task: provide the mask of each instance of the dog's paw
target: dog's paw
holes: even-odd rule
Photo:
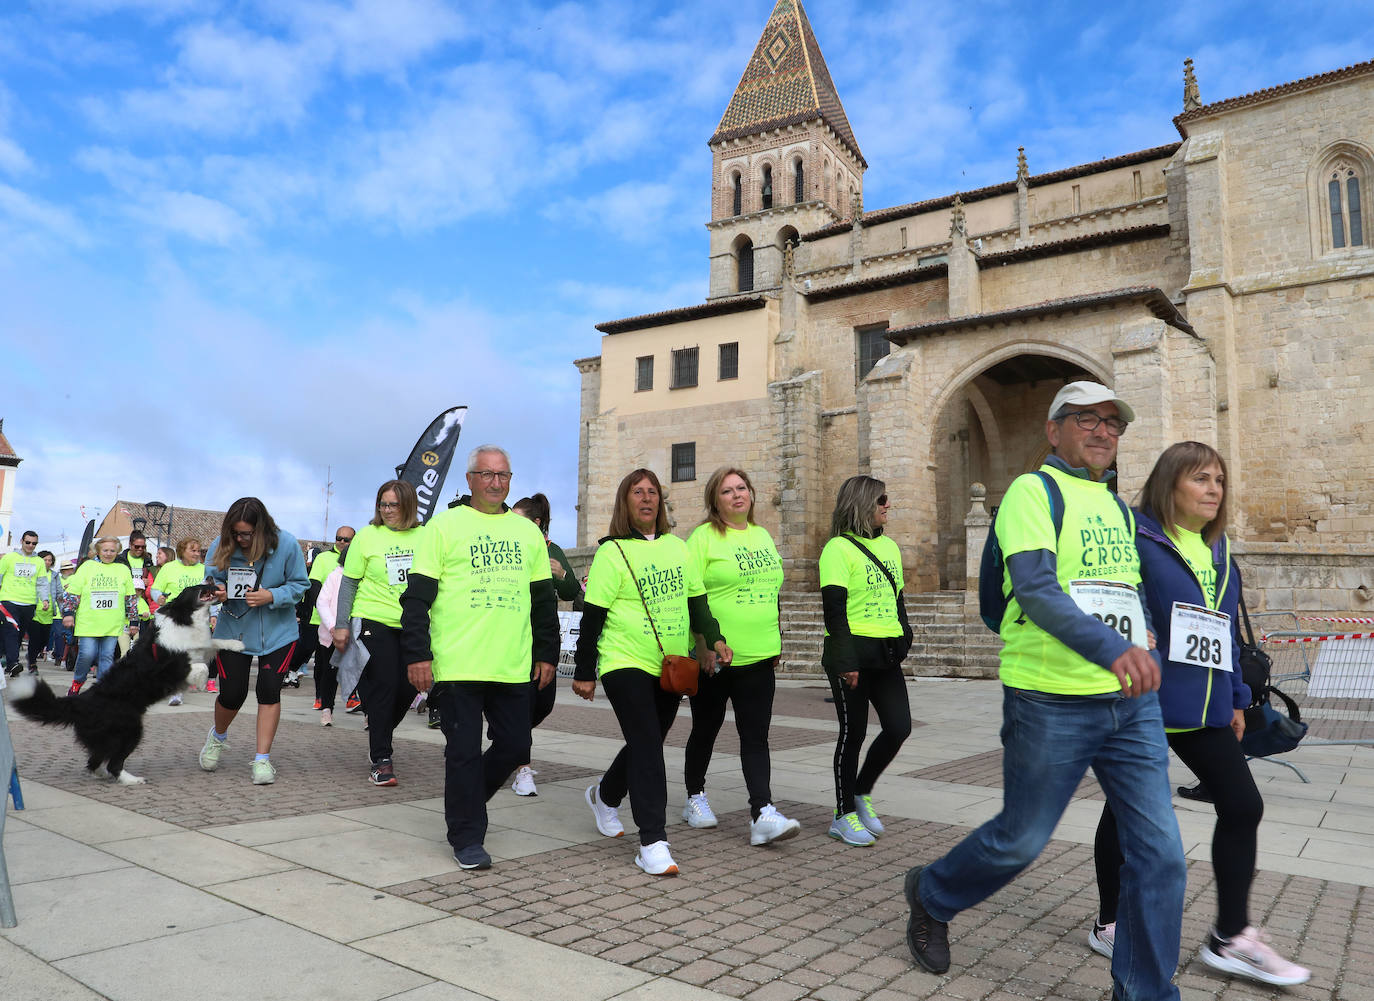
[[[187,676],[186,683],[187,687],[193,690],[203,688],[207,681],[209,672],[206,664],[198,662],[192,664]]]
[[[9,681],[7,687],[11,700],[18,700],[30,698],[36,690],[38,679],[30,675],[24,675]]]
[[[134,775],[126,770],[122,770],[115,778],[118,784],[125,785],[133,785],[146,784],[146,778]]]
[[[217,639],[213,641],[214,643],[214,648],[221,651],[240,652],[244,649],[244,645],[242,641],[236,640],[229,640]]]

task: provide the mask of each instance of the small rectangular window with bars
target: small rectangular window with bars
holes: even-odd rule
[[[864,378],[882,357],[886,356],[891,351],[891,343],[885,337],[888,327],[886,323],[871,326],[856,328],[856,383]]]
[[[695,347],[672,350],[672,377],[671,388],[676,389],[681,388],[694,387],[698,385],[698,367],[699,349]]]
[[[641,356],[636,359],[636,373],[635,392],[653,390],[654,362],[654,356]]]
[[[739,346],[738,342],[732,342],[719,345],[718,370],[718,380],[733,380],[738,378]]]
[[[695,441],[685,443],[674,443],[671,447],[672,482],[682,482],[695,480]]]

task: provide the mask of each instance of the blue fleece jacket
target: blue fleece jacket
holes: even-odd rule
[[[258,574],[258,586],[272,591],[273,599],[269,605],[252,608],[243,600],[229,600],[224,602],[213,634],[215,638],[242,640],[245,652],[255,656],[270,653],[297,641],[299,636],[294,607],[310,585],[304,559],[297,539],[286,531],[278,530],[278,544],[254,569]],[[227,581],[227,573],[213,564],[218,544],[216,540],[205,555],[207,576],[223,587]],[[236,546],[229,562],[230,567],[248,567],[248,562]]]
[[[1229,541],[1224,535],[1211,547],[1221,593],[1216,608],[1232,617],[1232,659],[1231,672],[1168,660],[1172,608],[1175,601],[1207,606],[1204,590],[1181,552],[1150,512],[1136,511],[1136,541],[1141,560],[1142,590],[1155,631],[1163,668],[1159,698],[1165,727],[1171,729],[1230,726],[1235,709],[1246,709],[1251,700],[1250,688],[1242,680],[1239,658],[1238,606],[1241,586],[1240,573],[1230,555]]]

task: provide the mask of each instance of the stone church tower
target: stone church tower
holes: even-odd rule
[[[864,160],[800,0],[779,0],[709,145],[713,155],[709,299],[780,287],[788,245],[797,243],[799,235],[862,214]]]

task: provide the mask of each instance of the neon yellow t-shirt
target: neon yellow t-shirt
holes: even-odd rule
[[[734,664],[753,664],[779,655],[781,648],[779,624],[778,597],[783,581],[783,566],[771,537],[760,525],[750,525],[741,531],[729,527],[723,534],[709,523],[697,527],[688,538],[687,545],[695,571],[705,588],[711,610],[734,653]]]
[[[336,549],[329,549],[317,555],[311,565],[309,573],[309,580],[322,583],[335,568],[339,566],[339,554]],[[309,621],[311,625],[319,626],[321,621],[317,607],[313,608]]]
[[[399,600],[404,591],[422,530],[418,527],[403,531],[396,531],[384,526],[368,524],[358,531],[346,554],[344,576],[360,581],[351,614],[355,617],[370,619],[392,628],[399,628],[401,612]]]
[[[1177,546],[1201,586],[1209,607],[1216,608],[1217,596],[1217,576],[1211,550],[1199,533],[1189,531],[1178,526],[1173,526],[1167,533]]]
[[[167,563],[158,569],[152,588],[161,593],[163,602],[170,601],[188,587],[197,587],[204,582],[206,575],[204,563],[199,563],[188,566],[178,559]]]
[[[1053,477],[1060,487],[1064,500],[1062,531],[1056,540],[1046,487],[1037,475],[1027,474],[1013,480],[997,513],[995,531],[1005,558],[1021,552],[1044,550],[1057,553],[1057,577],[1066,594],[1074,581],[1121,583],[1140,591],[1140,561],[1134,540],[1134,523],[1128,525],[1120,507],[1103,482],[1079,478],[1046,464],[1041,469]],[[1013,594],[1002,620],[1001,635],[1004,641],[999,677],[1009,687],[1069,695],[1094,695],[1120,691],[1115,675],[1075,652],[1024,616]],[[1004,570],[1003,593],[1011,592],[1010,570]],[[1143,632],[1143,617],[1134,626]]]
[[[0,583],[0,600],[25,605],[37,605],[37,581],[49,577],[49,572],[43,559],[37,556],[27,556],[18,552],[9,552],[0,558],[0,571],[4,576]]]
[[[423,528],[415,548],[412,572],[438,581],[437,596],[430,610],[430,641],[435,681],[487,681],[513,683],[530,681],[533,643],[530,584],[552,578],[543,535],[533,522],[510,511],[488,515],[464,505],[439,511]]]
[[[84,562],[66,582],[66,590],[81,598],[76,611],[74,635],[90,637],[117,636],[123,631],[128,621],[125,599],[135,593],[130,569],[122,563],[102,563],[98,560],[90,559]]]
[[[661,674],[662,653],[653,633],[655,626],[665,653],[684,656],[690,655],[694,644],[690,628],[688,598],[706,593],[685,542],[676,536],[665,534],[649,540],[635,538],[606,541],[598,548],[589,571],[585,601],[609,609],[598,643],[598,666],[600,675],[624,668],[636,668],[656,677]],[[645,613],[644,601],[653,615],[652,626]],[[644,603],[635,584],[636,577],[643,592]]]
[[[846,614],[851,635],[874,638],[892,638],[904,635],[897,611],[896,596],[888,579],[868,557],[846,537],[831,537],[823,548],[818,565],[820,587],[839,586],[847,589]],[[895,580],[899,589],[905,587],[900,552],[895,542],[885,535],[858,541],[881,561]]]

